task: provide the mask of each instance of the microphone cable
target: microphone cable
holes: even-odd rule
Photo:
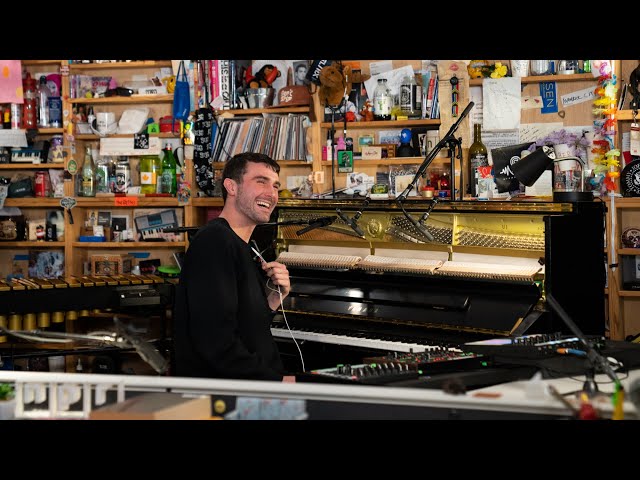
[[[297,341],[294,336],[292,331],[288,323],[285,312],[283,302],[283,298],[281,290],[279,285],[276,285],[271,282],[274,287],[278,287],[275,289],[268,285],[272,278],[268,278],[266,284],[266,288],[274,292],[277,292],[279,296],[283,319],[291,337],[298,350],[302,366],[302,373],[306,372],[306,370],[303,355],[300,347]],[[257,248],[251,247],[252,250],[256,255],[262,262],[267,263],[260,253]]]

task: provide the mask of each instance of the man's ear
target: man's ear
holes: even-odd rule
[[[237,184],[234,180],[230,178],[226,178],[223,183],[228,195],[236,195],[236,192]]]

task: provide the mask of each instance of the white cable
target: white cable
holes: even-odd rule
[[[266,287],[270,290],[279,294],[281,308],[282,310],[282,315],[286,326],[289,332],[291,337],[295,344],[298,350],[301,361],[302,367],[302,371],[306,372],[303,356],[300,347],[289,326],[284,309],[283,301],[283,297],[281,291],[280,286],[272,283],[277,289],[277,290],[269,286],[269,281],[271,281],[271,278],[267,278]],[[253,247],[251,247],[252,251],[260,258],[262,262],[267,263],[260,253]]]

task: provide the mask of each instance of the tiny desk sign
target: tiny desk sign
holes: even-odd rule
[[[346,150],[341,150],[337,152],[338,170],[339,173],[349,173],[353,172],[353,152]]]
[[[136,196],[124,196],[122,197],[115,197],[114,200],[114,206],[119,207],[133,207],[138,206],[139,202],[138,201],[138,197]]]

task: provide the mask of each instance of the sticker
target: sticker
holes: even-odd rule
[[[75,175],[77,173],[78,169],[77,163],[75,159],[74,160],[73,158],[69,160],[67,164],[67,169],[66,169],[71,175]]]
[[[77,200],[73,197],[63,197],[60,201],[60,206],[65,209],[69,210],[76,206],[77,202]]]
[[[149,149],[149,134],[145,132],[137,134],[134,135],[134,149]]]
[[[539,86],[540,94],[542,98],[543,104],[541,111],[542,114],[553,113],[558,112],[557,93],[556,82],[540,82]]]
[[[630,152],[632,156],[640,156],[640,125],[636,123],[632,123],[630,127]]]

